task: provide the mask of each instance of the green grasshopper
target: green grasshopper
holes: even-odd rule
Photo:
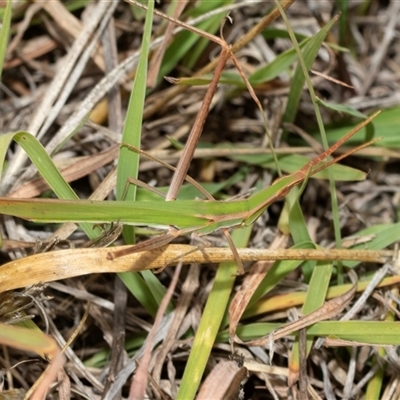
[[[321,163],[357,132],[369,123],[379,113],[375,113],[357,126],[329,148],[311,160],[299,170],[276,181],[270,186],[242,200],[221,201],[199,200],[150,201],[135,202],[125,201],[58,200],[54,199],[16,199],[4,197],[0,197],[0,214],[10,215],[37,222],[51,222],[55,223],[72,222],[106,223],[118,221],[122,223],[139,226],[172,227],[169,233],[133,246],[129,249],[110,251],[109,258],[119,257],[133,252],[145,250],[167,244],[177,236],[194,232],[200,235],[210,234],[220,229],[243,227],[252,224],[266,209],[273,202],[284,197],[295,186],[301,183],[309,177],[378,140],[376,139],[363,144],[329,161]]]
[[[107,258],[112,259],[134,252],[151,249],[168,243],[178,236],[188,233],[195,233],[199,235],[205,235],[221,229],[225,235],[237,260],[239,273],[243,273],[240,259],[229,235],[226,229],[250,225],[260,216],[271,203],[282,198],[295,186],[303,182],[313,175],[373,142],[366,143],[332,160],[322,163],[330,155],[360,129],[370,122],[377,115],[375,114],[356,127],[335,144],[303,166],[300,170],[279,179],[269,187],[262,190],[243,200],[221,201],[209,200],[187,200],[138,202],[120,201],[109,202],[85,200],[56,200],[0,198],[0,214],[11,215],[39,222],[82,222],[99,224],[118,221],[124,224],[166,227],[169,231],[165,234],[138,244],[123,250],[110,250]],[[168,20],[180,26],[191,30],[213,41],[221,46],[222,50],[201,109],[194,124],[185,148],[186,154],[181,158],[167,194],[166,200],[174,200],[185,176],[203,126],[215,90],[226,61],[230,57],[241,75],[252,98],[261,109],[261,105],[234,55],[233,47],[229,46],[222,37],[218,38],[195,28],[191,28],[182,22],[163,15]],[[47,154],[43,153],[39,145],[31,142],[28,134],[18,133],[18,143],[28,152],[40,152],[38,160],[46,160],[49,168],[54,168]],[[61,179],[53,188],[59,197],[73,198],[77,196],[64,181],[56,169],[53,174]],[[0,141],[7,143],[14,134],[6,134]],[[90,237],[92,233],[88,225],[80,225]],[[0,145],[0,163],[6,154]],[[60,196],[60,186],[67,190]],[[29,141],[34,148],[29,148]]]

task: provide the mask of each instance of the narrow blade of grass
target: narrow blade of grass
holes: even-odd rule
[[[0,136],[0,176],[3,169],[7,150],[13,140],[25,150],[29,157],[38,169],[43,178],[44,178],[51,188],[60,199],[68,199],[75,200],[79,198],[67,182],[66,182],[41,144],[37,139],[27,132],[18,132],[14,133],[9,133]],[[81,222],[80,226],[89,238],[92,240],[96,239],[101,233],[100,229],[92,224]]]
[[[10,26],[11,22],[12,8],[12,0],[11,2],[10,0],[6,2],[6,6],[4,12],[0,34],[0,78],[1,78],[3,66],[4,61],[7,50],[7,48]]]
[[[122,141],[133,147],[140,149],[144,105],[146,94],[146,89],[149,49],[150,44],[153,20],[154,1],[149,1],[146,16],[140,56],[131,94],[123,130]],[[139,273],[132,272],[122,273],[118,275],[134,296],[147,310],[151,315],[155,315],[158,306],[156,306],[163,297],[165,289],[158,279],[153,279],[153,273],[150,271],[143,271],[140,277]],[[131,185],[125,190],[129,178],[137,178],[139,169],[140,155],[123,146],[120,150],[118,161],[117,184],[117,200],[135,200],[137,189],[136,185]],[[126,243],[135,243],[134,230],[133,226],[124,226],[123,233]],[[155,293],[159,294],[156,299]]]
[[[234,275],[237,271],[237,267],[236,263],[225,263],[219,265],[215,279],[214,284],[209,296],[198,328],[184,373],[179,391],[177,396],[177,400],[189,400],[194,398],[205,370],[212,348],[230,299],[235,279]],[[237,247],[245,247],[251,232],[251,228],[247,227],[243,229],[234,230],[232,237],[234,242]]]
[[[300,63],[297,67],[292,81],[285,113],[283,119],[284,122],[293,122],[295,118],[298,108],[304,84],[306,81],[306,77]],[[319,51],[322,44],[331,28],[336,22],[338,18],[336,17],[329,22],[326,26],[310,39],[308,43],[304,47],[303,51],[297,55],[302,57],[304,61],[304,64],[309,71]],[[291,35],[292,42],[296,39],[294,35]]]
[[[307,334],[314,336],[325,337],[329,337],[379,346],[380,345],[400,345],[400,325],[396,322],[368,321],[361,321],[356,320],[352,321],[325,321],[319,322],[307,328]],[[281,327],[282,323],[256,323],[245,325],[238,327],[237,334],[244,341],[252,340],[264,335],[267,335]],[[217,339],[220,343],[228,340],[229,335],[228,331],[224,331],[218,334]]]

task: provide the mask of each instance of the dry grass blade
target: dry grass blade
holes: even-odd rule
[[[182,263],[179,263],[175,271],[168,290],[163,299],[158,310],[152,329],[147,339],[143,356],[137,368],[130,387],[129,400],[142,400],[145,395],[147,384],[147,378],[153,344],[156,333],[160,326],[161,321],[167,309],[169,303],[174,293],[179,277],[181,271]]]
[[[64,32],[69,36],[76,40],[82,32],[84,27],[81,22],[72,14],[70,13],[60,1],[54,0],[56,1],[47,2],[43,3],[43,7],[55,21],[57,25],[61,27]],[[105,70],[103,49],[98,45],[93,52],[92,59],[101,70]],[[89,27],[88,37],[92,34],[93,27],[90,28],[91,18],[85,21],[85,28],[88,29]],[[79,52],[72,52],[74,54],[78,56]]]
[[[165,359],[171,350],[173,346],[177,344],[179,332],[182,328],[183,323],[187,313],[190,309],[191,305],[195,300],[195,294],[197,293],[199,286],[200,267],[196,264],[190,266],[186,279],[182,286],[182,290],[174,313],[173,321],[165,339],[161,345],[160,350],[156,357],[155,363],[152,375],[156,383],[160,384],[162,369]]]
[[[79,33],[79,37],[75,42],[69,53],[68,60],[64,63],[57,76],[57,79],[53,80],[49,95],[45,96],[40,106],[30,124],[29,131],[41,138],[46,132],[66,100],[67,95],[69,94],[68,87],[72,90],[71,83],[77,80],[86,63],[87,58],[83,57],[77,61],[82,51],[91,49],[97,43],[91,37],[98,24],[104,24],[111,15],[112,12],[116,5],[114,1],[111,6],[103,4],[98,7],[90,18],[90,22],[86,25],[84,30]],[[6,175],[2,181],[1,192],[6,193],[19,175],[18,171],[26,160],[26,154],[19,150],[17,155],[13,163],[8,170]],[[48,2],[47,5],[52,9],[62,10],[61,15],[66,12],[63,5],[58,2]],[[69,18],[75,18],[67,12]],[[102,67],[104,70],[104,62],[101,60]],[[86,42],[92,39],[89,45]],[[80,69],[76,63],[81,64]],[[50,107],[53,112],[48,112]],[[60,17],[57,13],[56,19]]]
[[[182,245],[168,245],[147,251],[129,254],[129,255],[111,260],[107,258],[110,249],[104,248],[87,249],[81,248],[78,254],[74,249],[38,254],[5,264],[0,268],[0,290],[4,291],[34,284],[39,281],[46,282],[94,273],[124,272],[163,268],[168,265],[176,265],[181,258],[184,264],[195,263],[217,263],[235,260],[231,250],[224,248],[208,248],[200,249],[196,246]],[[335,249],[315,250],[284,249],[276,250],[242,249],[238,248],[238,252],[242,261],[274,260],[354,260],[384,264],[393,259],[395,253],[389,250],[385,251]],[[127,248],[132,246],[123,246]]]

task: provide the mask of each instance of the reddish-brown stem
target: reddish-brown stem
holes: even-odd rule
[[[230,53],[230,48],[224,47],[219,58],[219,62],[214,73],[213,78],[208,88],[200,110],[196,117],[194,124],[188,138],[185,148],[177,166],[176,170],[171,182],[166,198],[167,201],[175,200],[179,190],[187,174],[188,169],[204,126],[205,120],[208,114],[211,103],[219,81],[220,77]]]

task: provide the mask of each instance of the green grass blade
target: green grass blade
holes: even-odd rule
[[[304,190],[306,186],[308,179],[304,180],[300,189],[296,188],[289,193],[286,197],[285,202],[285,206],[287,203],[289,210],[289,217],[288,219],[290,231],[295,244],[298,244],[304,242],[312,242],[312,241],[308,232],[307,225],[302,211],[299,202],[300,197]],[[279,226],[281,225],[279,221]]]
[[[383,382],[385,370],[386,363],[382,366],[382,359],[375,356],[373,358],[373,366],[379,363],[380,367],[378,370],[368,383],[367,385],[367,389],[365,393],[365,399],[378,400],[381,398],[381,391],[383,386]]]
[[[372,238],[365,243],[361,243],[351,247],[353,249],[361,249],[380,250],[385,248],[399,241],[400,241],[400,223],[392,223],[390,224],[373,225],[367,228],[357,232],[354,234],[358,237],[365,237],[372,236]],[[349,268],[353,268],[359,265],[361,262],[348,261],[344,261],[343,265]]]
[[[303,243],[307,244],[312,243],[304,216],[299,203],[299,199],[306,187],[308,179],[308,176],[302,183],[301,188],[295,187],[286,197],[284,206],[279,219],[278,226],[281,231],[286,234],[291,234],[292,237],[295,244],[300,245]],[[313,261],[306,261],[302,266],[303,272],[307,281],[315,264]]]
[[[338,322],[334,321],[326,321],[316,324],[310,328],[308,333],[317,336],[337,337],[343,340],[357,341],[377,345],[400,345],[400,326],[398,322],[370,321],[355,320],[353,321],[342,321]]]
[[[122,142],[136,148],[140,148],[143,114],[144,104],[146,93],[146,87],[148,58],[153,18],[154,2],[149,0],[144,30],[140,56],[131,94],[123,130],[122,138]],[[137,178],[140,155],[131,151],[125,146],[121,147],[118,161],[117,184],[117,200],[124,200],[126,199],[135,200],[136,192],[136,186],[130,184],[127,192],[125,194],[125,189],[129,178]]]
[[[333,266],[331,262],[318,262],[316,266],[314,267],[306,297],[302,310],[302,315],[307,315],[319,308],[324,304],[331,277]],[[298,336],[294,343],[289,363],[290,372],[292,373],[298,374],[300,367],[300,350]],[[308,355],[312,347],[314,337],[307,333],[306,346],[306,354]]]
[[[293,122],[297,112],[304,84],[306,80],[302,66],[300,63],[297,67],[292,81],[287,104],[283,120],[285,122]],[[304,64],[308,70],[310,69],[326,36],[338,18],[334,18],[323,28],[309,40],[300,54],[304,61]],[[293,35],[290,35],[294,45],[296,39],[292,30]],[[288,30],[290,34],[290,29],[288,25]]]
[[[309,43],[311,45],[306,52],[307,45],[302,53],[299,45],[285,13],[278,1],[275,0],[276,5],[280,10],[282,17],[284,20],[293,44],[298,54],[299,60],[299,65],[297,70],[302,72],[305,81],[309,91],[321,136],[322,142],[325,149],[329,148],[321,112],[317,103],[317,98],[308,72],[311,66],[312,61],[316,56],[321,45],[327,34],[339,17],[340,16],[335,17],[321,29]],[[340,248],[341,240],[341,233],[339,217],[339,211],[335,182],[331,171],[328,171],[329,175],[329,182],[331,197],[333,221],[333,225],[335,237],[336,247]],[[340,262],[336,263],[338,270],[338,279],[341,283],[343,281],[342,266]],[[289,110],[289,103],[288,101],[287,110],[289,114],[288,116],[285,111],[284,121],[291,122],[294,120],[286,120],[286,117],[294,118],[295,114]],[[296,103],[291,105],[297,108],[300,97],[298,97]],[[297,94],[300,96],[301,92]],[[293,99],[296,100],[297,96]]]
[[[68,199],[75,200],[79,198],[67,182],[64,179],[39,141],[29,133],[20,131],[22,132],[11,133],[5,134],[0,136],[0,177],[4,164],[7,150],[10,144],[13,140],[25,150],[29,157],[38,169],[39,172],[49,185],[51,188],[60,199]],[[96,239],[101,232],[99,228],[92,225],[81,221],[80,226],[91,240]],[[61,212],[60,207],[57,213]]]
[[[329,179],[329,169],[331,172],[335,180],[340,181],[353,181],[364,180],[366,176],[366,173],[357,169],[339,164],[334,164],[326,169],[319,172],[310,178]],[[289,155],[278,156],[279,164],[282,171],[290,174],[298,170],[306,164],[311,158],[296,154],[291,154]],[[264,168],[276,169],[272,156],[268,155],[244,155],[240,156],[234,155],[229,158],[253,165],[258,165]]]
[[[349,33],[349,23],[350,23],[348,19],[349,1],[347,0],[339,0],[341,1],[336,0],[335,3],[337,10],[341,13],[341,17],[339,23],[339,42],[342,46],[343,45],[348,42],[349,37],[352,37]]]
[[[0,32],[0,79],[1,79],[4,60],[6,55],[9,35],[10,27],[11,23],[12,9],[12,0],[7,0],[2,21],[2,26]]]
[[[328,337],[371,344],[376,346],[383,345],[400,345],[400,324],[396,322],[370,321],[363,321],[356,320],[352,321],[325,321],[319,322],[307,328],[307,334],[313,336],[324,337]],[[256,339],[262,336],[266,335],[283,326],[281,323],[256,323],[239,326],[237,330],[237,334],[242,340],[246,341]],[[218,334],[217,339],[220,342],[226,342],[229,337],[228,331],[223,331]]]
[[[366,119],[368,116],[355,109],[354,108],[344,104],[331,103],[331,102],[324,101],[319,98],[317,98],[317,103],[328,109],[349,115],[357,118]]]
[[[325,300],[329,285],[332,271],[332,262],[318,262],[314,269],[309,285],[309,289],[307,292],[307,296],[304,305],[302,309],[302,314],[305,315],[310,313],[321,306],[322,306]]]
[[[309,273],[312,273],[307,294],[302,310],[302,314],[306,315],[319,308],[324,303],[330,280],[332,271],[332,263],[319,263],[315,268],[315,262],[308,262],[303,265],[303,272],[306,278]],[[299,199],[306,186],[307,178],[303,183],[301,188],[297,192],[294,190],[286,196],[285,206],[287,205],[290,210],[289,215],[289,222],[290,232],[296,245],[303,242],[307,243],[311,242],[306,223],[299,203]],[[294,344],[289,363],[291,373],[297,375],[300,367],[300,358],[298,337],[296,338]],[[306,344],[306,354],[308,355],[313,343],[313,337],[308,336]]]
[[[208,298],[193,344],[176,399],[179,400],[190,400],[194,398],[197,391],[206,366],[219,329],[230,299],[235,279],[234,275],[237,271],[237,267],[236,263],[223,263],[218,268],[213,287]],[[234,231],[232,237],[234,242],[237,247],[245,247],[251,232],[251,227]]]
[[[294,48],[291,48],[280,54],[271,62],[257,69],[256,71],[249,75],[249,82],[253,85],[261,84],[276,78],[285,71],[294,63],[297,57],[297,54]],[[300,42],[300,47],[303,48],[309,39],[305,39],[301,44]]]
[[[166,75],[170,73],[185,56],[189,58],[184,60],[185,67],[191,69],[195,64],[202,53],[198,51],[205,47],[204,46],[209,44],[209,42],[204,40],[196,34],[188,31],[184,31],[179,33],[171,44],[167,49],[165,53],[162,65],[160,69],[159,77],[159,81]],[[199,6],[190,13],[192,17],[195,17],[206,14],[206,13],[215,9],[222,5],[231,3],[231,1],[215,1],[211,2],[207,1],[202,1]],[[220,14],[212,17],[198,24],[197,27],[202,30],[207,32],[214,33],[216,29],[220,26],[222,18]]]
[[[147,311],[153,318],[156,315],[159,305],[154,296],[151,290],[144,279],[139,273],[129,272],[119,273],[118,275],[119,277],[128,289],[134,296],[144,307]]]
[[[206,48],[209,44],[209,40],[203,37],[198,37],[197,41],[190,49],[185,55],[182,60],[182,65],[191,70],[193,69],[201,56],[203,55]],[[226,6],[232,4],[233,0],[222,0],[210,2],[208,0],[204,0],[200,2],[200,3],[192,13],[191,13],[193,17],[204,15],[211,11],[220,7]],[[224,17],[220,15],[216,15],[206,20],[207,26],[202,29],[210,33],[216,33],[220,27]]]
[[[281,38],[282,39],[290,39],[290,36],[287,30],[277,28],[273,28],[269,27],[263,31],[262,35],[265,39],[269,40]],[[302,41],[308,39],[308,36],[304,34],[297,32],[295,34],[298,41]]]
[[[400,137],[399,133],[400,119],[400,107],[394,107],[394,108],[383,110],[372,122],[374,129],[373,136],[369,135],[371,130],[369,128],[371,124],[367,128],[363,128],[354,136],[348,140],[347,145],[352,146],[371,139],[376,136],[382,136],[382,139],[374,144],[373,146],[381,147],[394,150],[400,148]],[[326,129],[329,143],[333,143],[338,138],[342,137],[343,133],[347,132],[351,126],[355,125],[350,122],[344,124],[329,126]]]
[[[124,126],[122,138],[122,142],[127,144],[136,148],[140,148],[144,105],[146,94],[146,89],[149,49],[153,22],[154,1],[149,1],[146,16],[140,56],[131,94]],[[136,272],[120,274],[121,279],[127,286],[131,292],[150,314],[155,315],[157,307],[165,292],[165,288],[161,284],[158,279],[154,279],[152,271],[143,271],[140,278]],[[131,151],[124,145],[120,150],[118,161],[117,184],[117,200],[136,200],[137,187],[130,184],[126,192],[125,190],[129,178],[137,178],[139,169],[140,154]],[[134,243],[134,228],[131,226],[124,226],[123,232],[126,243]]]

